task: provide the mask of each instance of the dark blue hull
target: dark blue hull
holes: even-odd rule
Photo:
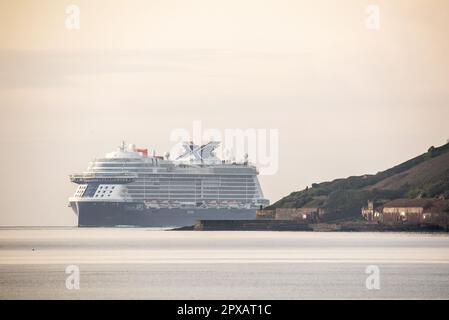
[[[148,227],[177,227],[194,225],[197,220],[248,220],[256,218],[256,209],[234,209],[220,208],[214,209],[210,208],[206,209],[202,208],[184,209],[170,209],[166,208],[158,209],[148,209],[141,203],[98,202],[74,202],[70,204],[78,216],[78,226],[83,227],[104,227],[125,226]]]

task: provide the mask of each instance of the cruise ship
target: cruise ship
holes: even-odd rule
[[[220,160],[213,151],[219,146],[219,142],[212,141],[204,145],[196,145],[191,142],[183,143],[184,153],[172,161],[168,153],[163,156],[157,156],[154,152],[150,154],[147,149],[138,148],[134,145],[127,145],[123,142],[117,150],[92,161],[85,172],[70,175],[70,180],[78,185],[76,192],[69,200],[69,205],[78,217],[78,227],[102,227],[125,226],[150,227],[176,227],[193,225],[198,219],[226,220],[243,219],[255,219],[257,209],[267,206],[269,202],[263,195],[257,176],[258,172],[256,167],[248,162],[248,156],[241,162]]]

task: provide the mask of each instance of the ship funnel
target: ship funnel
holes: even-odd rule
[[[136,148],[135,151],[142,154],[144,157],[148,157],[148,149],[144,148]]]

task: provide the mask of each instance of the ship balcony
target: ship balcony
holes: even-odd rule
[[[89,173],[77,174],[69,175],[71,182],[78,184],[100,183],[101,184],[125,184],[133,182],[137,179],[137,174],[125,172],[126,173],[103,174]]]

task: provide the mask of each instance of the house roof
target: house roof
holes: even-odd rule
[[[398,199],[390,201],[384,204],[379,208],[382,209],[386,207],[393,208],[403,207],[401,208],[414,207],[422,207],[424,210],[424,212],[434,212],[436,213],[441,212],[445,212],[446,209],[449,208],[449,201],[447,200],[428,198],[420,198],[416,199]]]

